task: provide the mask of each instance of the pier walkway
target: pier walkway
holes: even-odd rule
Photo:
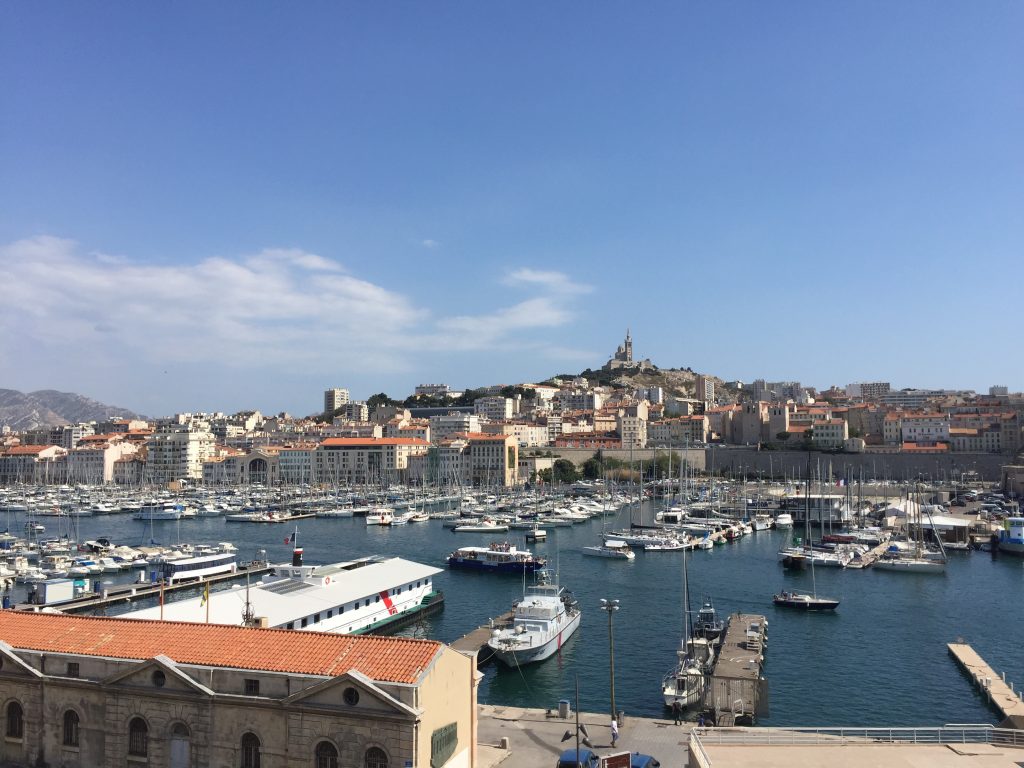
[[[506,628],[512,624],[512,612],[509,611],[468,633],[451,644],[452,649],[467,655],[476,655],[478,665],[482,665],[490,661],[493,655],[487,645],[488,640],[495,629]]]
[[[995,708],[1007,719],[1019,719],[1016,721],[1024,723],[1024,703],[1011,685],[1007,684],[1001,675],[994,671],[969,644],[956,642],[947,644],[948,650],[961,668],[967,674]]]
[[[714,710],[715,721],[718,725],[751,724],[763,713],[763,694],[766,684],[762,674],[764,660],[763,656],[767,634],[767,619],[762,615],[736,613],[730,617],[728,627],[720,648],[704,701],[705,707]]]
[[[107,587],[100,593],[87,593],[82,596],[69,601],[39,605],[25,603],[15,606],[16,610],[37,611],[44,607],[53,608],[65,613],[75,613],[100,610],[119,603],[131,602],[159,596],[162,590],[165,595],[180,590],[201,588],[206,584],[216,584],[251,577],[259,577],[271,570],[266,562],[255,562],[245,566],[239,567],[236,572],[214,575],[198,580],[185,580],[161,586],[159,582],[134,583]]]

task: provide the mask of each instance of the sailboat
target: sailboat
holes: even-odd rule
[[[944,574],[947,561],[945,551],[939,538],[939,544],[940,550],[937,557],[929,555],[926,550],[923,537],[923,517],[925,507],[920,502],[920,492],[918,492],[916,506],[917,533],[914,539],[912,551],[902,552],[894,547],[875,562],[874,567],[883,570],[930,574]],[[907,507],[907,523],[909,528],[912,519],[910,503]],[[931,513],[927,511],[928,517],[931,525]]]
[[[806,567],[808,563],[813,565],[835,567],[845,567],[853,560],[853,555],[848,552],[841,553],[814,549],[811,539],[810,522],[810,503],[811,485],[810,456],[808,455],[806,475],[806,490],[804,494],[805,505],[804,518],[804,541],[796,537],[790,546],[784,548],[778,552],[779,561],[787,568],[794,569],[801,569]]]
[[[665,706],[671,708],[677,703],[684,708],[699,703],[702,699],[706,685],[705,668],[712,663],[713,647],[709,639],[691,637],[689,615],[689,599],[686,564],[686,555],[684,549],[683,558],[683,632],[677,654],[677,664],[663,679],[663,701]]]
[[[812,581],[812,594],[784,590],[777,594],[773,595],[773,603],[777,606],[809,611],[832,610],[837,609],[840,600],[818,596],[816,592],[816,580],[814,574],[814,559],[810,558]]]

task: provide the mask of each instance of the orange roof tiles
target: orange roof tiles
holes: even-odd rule
[[[178,663],[335,677],[354,669],[376,680],[414,684],[443,647],[440,642],[402,638],[346,635],[315,632],[249,628],[223,625],[167,622],[36,613],[7,610],[0,612],[0,638],[13,647],[51,653],[64,653],[138,660],[145,660],[164,654]]]
[[[17,446],[12,446],[5,451],[6,455],[29,455],[41,453],[43,451],[56,446],[44,445],[19,445]]]

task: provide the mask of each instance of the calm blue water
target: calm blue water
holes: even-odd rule
[[[998,715],[986,706],[947,654],[944,644],[962,637],[1009,680],[1024,684],[1024,656],[1022,652],[1024,560],[978,553],[954,554],[945,577],[820,568],[815,571],[818,593],[843,600],[835,615],[792,612],[772,606],[771,594],[784,586],[810,591],[811,573],[786,573],[775,559],[784,533],[762,531],[732,544],[687,554],[692,603],[709,594],[720,613],[764,613],[770,622],[765,671],[770,683],[771,717],[760,721],[766,725],[921,725],[996,722]],[[614,620],[617,707],[632,715],[661,716],[660,680],[673,663],[681,629],[681,553],[639,553],[632,563],[581,556],[579,548],[597,541],[603,523],[596,519],[573,527],[549,530],[548,542],[532,546],[559,566],[562,583],[575,592],[583,608],[582,626],[557,657],[517,670],[488,665],[480,691],[481,702],[555,708],[559,699],[573,697],[575,675],[579,675],[581,708],[597,712],[609,708],[608,616],[597,608],[601,597],[620,599],[622,606]],[[443,567],[445,556],[457,546],[491,542],[493,535],[453,534],[436,521],[393,528],[367,527],[362,519],[300,520],[300,538],[308,562],[330,562],[371,554],[396,555]],[[415,630],[421,635],[449,642],[508,609],[523,589],[520,578],[445,571],[435,581],[447,596],[445,611]],[[220,518],[203,518],[181,523],[155,523],[155,537],[160,543],[233,541],[244,560],[263,548],[276,563],[290,559],[290,547],[283,542],[292,527],[229,523]],[[104,535],[129,545],[149,540],[150,526],[121,515],[80,520],[81,539]],[[625,511],[609,527],[629,524]]]

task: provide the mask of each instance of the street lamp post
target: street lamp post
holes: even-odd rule
[[[619,609],[619,600],[615,599],[600,599],[601,609],[607,612],[608,616],[608,628],[610,660],[610,693],[611,715],[613,720],[617,720],[617,712],[615,698],[614,645],[613,620],[614,613]]]

